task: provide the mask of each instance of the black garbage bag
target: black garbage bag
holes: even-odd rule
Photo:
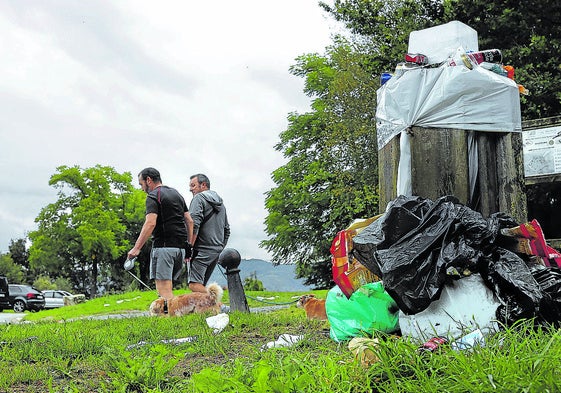
[[[380,223],[382,234],[381,241],[377,247],[381,249],[387,248],[400,240],[404,236],[418,226],[429,210],[433,207],[434,203],[430,200],[419,197],[412,197],[400,196],[390,203],[390,205]]]
[[[381,249],[388,248],[406,234],[418,226],[426,212],[429,210],[433,203],[432,201],[418,197],[408,197],[401,195],[389,203],[385,213],[353,238],[353,248],[350,254],[380,278],[382,274],[376,256],[376,250]]]
[[[444,260],[440,256],[444,241],[450,229],[457,219],[456,198],[439,198],[423,216],[418,225],[385,249],[378,249],[376,253],[382,277],[386,290],[396,301],[401,310],[407,314],[415,314],[427,308],[434,299],[438,299],[446,278],[446,268]]]
[[[381,272],[375,254],[375,250],[388,248],[406,234],[418,226],[422,218],[432,205],[432,201],[417,197],[412,197],[400,196],[389,203],[385,213],[377,220],[361,231],[358,237],[353,238],[354,249],[351,252],[353,256],[363,264],[376,275],[381,276]]]
[[[544,295],[540,304],[539,310],[540,320],[541,321],[555,325],[557,327],[561,327],[561,269],[553,266],[549,267],[544,266],[538,263],[530,264],[530,271],[540,287]]]
[[[521,319],[539,317],[540,304],[544,299],[544,294],[531,272],[526,262],[519,256],[515,253],[497,246],[491,254],[485,257],[487,264],[481,264],[481,274],[484,280],[497,296],[501,303],[497,311],[497,319],[507,325]]]
[[[454,196],[444,196],[433,202],[419,197],[409,197],[401,196],[390,204],[382,217],[353,238],[353,256],[374,273],[382,278],[386,290],[394,299],[402,311],[407,314],[415,314],[427,308],[433,300],[437,300],[447,279],[459,278],[479,271],[481,264],[486,267],[490,258],[485,258],[495,250],[494,242],[503,227],[509,227],[519,225],[510,217],[501,213],[494,214],[489,219],[463,205]]]

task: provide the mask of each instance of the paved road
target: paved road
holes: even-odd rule
[[[86,319],[111,319],[126,318],[142,316],[148,316],[148,312],[139,312],[132,312],[120,314],[113,314],[92,316],[69,319],[66,321],[72,321]],[[19,323],[26,314],[22,313],[0,312],[0,324],[15,323]],[[287,305],[276,305],[272,306],[268,306],[262,307],[250,308],[250,312],[253,313],[268,312],[280,309],[290,307]]]
[[[0,324],[3,324],[13,322],[19,322],[21,318],[25,317],[25,313],[18,313],[4,312],[0,312]]]

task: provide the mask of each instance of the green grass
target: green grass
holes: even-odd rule
[[[467,351],[457,352],[444,345],[438,353],[418,354],[416,343],[401,337],[379,335],[380,344],[372,348],[380,360],[367,368],[356,360],[345,343],[337,343],[329,338],[328,322],[308,321],[303,311],[292,303],[285,308],[273,312],[229,313],[230,323],[221,333],[214,334],[205,321],[206,315],[189,315],[177,318],[139,316],[119,319],[87,319],[93,315],[145,312],[156,293],[138,291],[91,300],[79,305],[35,313],[25,313],[27,323],[0,325],[0,392],[11,392],[549,392],[561,391],[561,372],[556,362],[561,356],[561,335],[556,329],[535,329],[526,321],[488,338],[486,346]],[[288,303],[302,293],[247,292],[250,308],[270,305],[253,299],[260,295],[267,302]],[[289,347],[263,349],[265,344],[286,333],[305,337],[294,345]],[[162,340],[193,337],[193,341],[179,344],[166,343]],[[318,297],[325,297],[325,291],[314,291]],[[227,292],[224,299],[228,303]]]

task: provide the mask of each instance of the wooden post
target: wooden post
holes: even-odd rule
[[[521,133],[510,133],[482,132],[465,130],[412,127],[410,131],[411,137],[411,179],[413,195],[434,200],[445,195],[452,195],[458,198],[460,202],[481,213],[486,217],[493,213],[500,211],[510,215],[519,222],[525,222],[527,218],[527,208],[524,191],[524,180]],[[399,161],[399,135],[379,151],[380,201],[380,212],[385,211],[387,204],[397,197],[397,176]],[[472,131],[477,144],[477,180],[472,200],[470,200],[468,136]]]

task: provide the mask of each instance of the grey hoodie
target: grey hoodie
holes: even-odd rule
[[[194,222],[194,232],[197,236],[194,249],[208,249],[220,251],[226,246],[230,233],[230,229],[227,217],[226,209],[220,196],[214,190],[206,190],[195,195],[190,204],[189,211]]]

